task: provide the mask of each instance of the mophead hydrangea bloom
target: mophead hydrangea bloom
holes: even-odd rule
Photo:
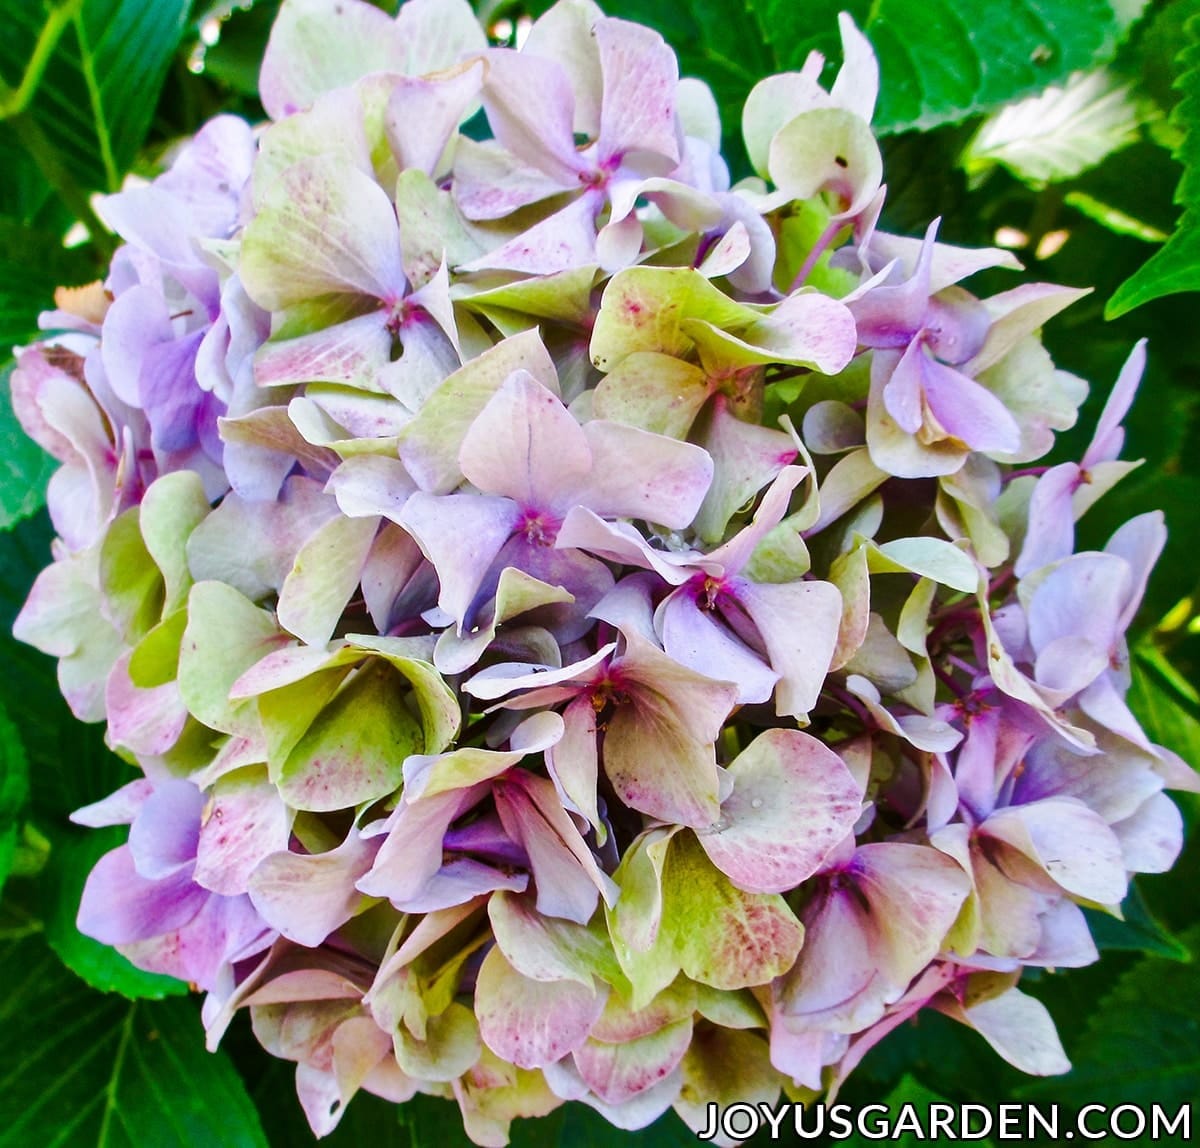
[[[1193,770],[1147,738],[1127,706],[1127,630],[1165,536],[1159,513],[1130,520],[1098,551],[1074,552],[1075,521],[1133,465],[1118,456],[1146,349],[1134,347],[1081,461],[1039,466],[1088,388],[1052,364],[1038,333],[1079,291],[1032,282],[980,299],[968,284],[984,268],[1020,270],[1010,253],[882,232],[883,167],[870,124],[879,79],[871,47],[845,16],[843,67],[827,91],[819,58],[753,89],[741,124],[755,176],[730,186],[714,99],[654,31],[605,15],[587,0],[559,0],[516,49],[491,47],[464,0],[408,0],[394,20],[361,0],[284,0],[261,71],[265,126],[223,116],[205,125],[155,181],[105,198],[99,212],[123,242],[102,285],[64,296],[13,375],[13,401],[25,430],[61,462],[47,496],[59,539],[16,624],[18,636],[58,658],[63,695],[131,766],[128,785],[74,816],[83,825],[129,824],[129,842],[100,859],[83,890],[79,927],[134,960],[200,987],[212,1046],[242,1008],[266,1050],[295,1063],[298,1097],[316,1134],[330,1132],[359,1088],[401,1103],[419,1092],[455,1099],[477,1144],[505,1145],[510,1122],[578,1099],[629,1130],[672,1108],[699,1130],[708,1102],[831,1095],[873,1045],[925,1007],[972,1027],[1014,1066],[1043,1075],[1069,1067],[1046,1009],[1018,987],[1023,968],[1084,966],[1098,957],[1080,905],[1116,908],[1132,873],[1167,870],[1181,846],[1181,818],[1164,789],[1199,787]]]

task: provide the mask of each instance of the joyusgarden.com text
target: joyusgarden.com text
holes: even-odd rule
[[[723,1106],[709,1103],[706,1123],[697,1136],[702,1141],[724,1140],[743,1141],[763,1132],[771,1139],[846,1140],[856,1136],[868,1140],[891,1141],[904,1136],[933,1140],[949,1137],[960,1141],[999,1140],[1102,1140],[1107,1138],[1184,1143],[1192,1141],[1193,1105],[1088,1104],[1077,1110],[1058,1105],[1004,1104],[991,1108],[978,1104],[871,1104],[860,1107],[843,1104],[826,1105],[776,1104],[740,1102]]]

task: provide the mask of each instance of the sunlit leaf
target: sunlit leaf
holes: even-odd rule
[[[779,68],[799,69],[811,48],[836,58],[836,15],[847,9],[871,41],[880,59],[881,93],[874,125],[887,132],[954,122],[1028,94],[1091,65],[1113,47],[1117,25],[1113,8],[1103,0],[1017,0],[1003,5],[984,0],[868,0],[826,0],[798,5],[791,0],[750,0],[765,37],[774,50]]]

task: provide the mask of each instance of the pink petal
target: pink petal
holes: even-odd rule
[[[399,170],[416,169],[433,176],[449,140],[482,87],[485,66],[483,61],[475,60],[434,77],[420,78],[410,77],[396,78],[388,101],[385,126]]]
[[[538,275],[546,275],[596,263],[596,216],[602,204],[595,193],[590,190],[494,250],[467,263],[461,264],[458,270],[466,272],[485,270],[506,270]]]
[[[1020,429],[1012,415],[1000,400],[989,390],[960,372],[926,357],[922,364],[922,379],[926,403],[937,422],[951,435],[975,450],[987,453],[1011,454],[1019,450],[1021,439]]]
[[[292,0],[273,25],[259,77],[260,97],[270,117],[277,120],[308,107],[323,93],[352,84],[362,76],[374,71],[403,71],[407,48],[394,23],[383,11],[361,0]]]
[[[192,919],[211,895],[192,882],[190,869],[178,872],[162,880],[150,880],[137,872],[129,846],[120,846],[101,857],[90,873],[84,887],[76,923],[80,932],[106,944],[123,944],[147,939],[177,929]]]
[[[1161,873],[1169,870],[1181,852],[1183,841],[1183,824],[1179,809],[1166,794],[1159,793],[1151,796],[1129,817],[1111,826],[1121,845],[1125,867],[1133,873]]]
[[[507,49],[497,49],[488,53],[483,100],[494,137],[504,148],[527,164],[543,172],[566,190],[580,186],[579,174],[587,168],[575,149],[573,133],[574,95],[565,71],[557,62]]]
[[[711,613],[701,610],[689,586],[668,595],[654,616],[664,649],[675,660],[709,678],[734,682],[738,688],[737,704],[758,703],[770,698],[780,675],[715,620]]]
[[[618,564],[642,567],[653,571],[669,584],[678,585],[687,581],[692,575],[689,563],[702,561],[703,556],[686,552],[682,554],[654,549],[631,524],[623,522],[606,522],[587,507],[575,506],[568,513],[556,538],[556,547],[581,549]]]
[[[1167,542],[1167,532],[1162,511],[1151,511],[1131,519],[1114,532],[1105,547],[1105,552],[1123,557],[1129,565],[1132,575],[1132,585],[1120,619],[1120,628],[1125,629],[1132,622],[1143,597],[1150,575]]]
[[[254,357],[254,378],[259,387],[316,382],[340,383],[373,391],[381,390],[377,378],[379,370],[389,363],[393,338],[387,327],[388,315],[381,309],[303,336],[277,342],[267,342]]]
[[[860,846],[850,866],[870,907],[871,931],[877,939],[876,957],[881,972],[894,985],[902,989],[938,953],[970,890],[970,878],[955,861],[934,849],[921,845],[889,842]]]
[[[651,1089],[670,1076],[682,1059],[691,1042],[693,1025],[691,1017],[669,1024],[650,1034],[620,1043],[605,1043],[590,1039],[574,1051],[573,1059],[582,1077],[602,1102],[612,1105],[624,1104]]]
[[[612,883],[600,870],[578,830],[563,809],[551,783],[516,769],[506,778],[493,784],[497,810],[507,833],[522,845],[528,855],[537,891],[538,912],[586,924],[594,912],[600,892],[604,892],[606,903],[615,900],[616,891]]]
[[[169,779],[155,785],[154,791],[146,800],[132,825],[129,837],[129,851],[136,869],[141,876],[152,880],[174,876],[184,867],[188,867],[195,858],[202,814],[205,803],[203,794],[189,781]]]
[[[808,713],[816,703],[832,660],[841,620],[842,602],[840,593],[831,583],[815,581],[771,584],[738,579],[732,594],[756,626],[765,645],[770,665],[782,676],[776,690],[776,711],[781,715],[799,716]]]
[[[153,784],[148,778],[140,777],[123,786],[102,800],[80,808],[69,815],[69,820],[76,824],[91,827],[99,827],[131,823],[154,789]]]
[[[487,48],[487,38],[471,6],[464,0],[407,0],[400,8],[395,21],[397,37],[406,47],[406,72],[411,75],[424,75],[445,70],[468,54],[481,53]]]
[[[522,208],[560,194],[564,191],[562,183],[535,167],[528,165],[493,141],[477,142],[461,136],[456,141],[453,191],[454,201],[466,219],[478,221],[500,220]]]
[[[624,159],[631,152],[645,174],[665,174],[679,164],[680,157],[675,115],[675,90],[678,83],[678,66],[674,53],[657,32],[634,23],[602,17],[593,27],[599,52],[603,86],[597,154],[601,162]]]
[[[1101,817],[1081,802],[1070,798],[1048,798],[1037,802],[996,811],[984,824],[982,831],[1007,843],[1041,867],[1050,878],[1069,893],[1105,905],[1116,905],[1124,898],[1127,887],[1127,876],[1119,841]]]
[[[1071,554],[1074,546],[1074,516],[1071,497],[1081,480],[1080,468],[1073,463],[1063,463],[1048,470],[1037,479],[1029,504],[1028,523],[1021,553],[1014,567],[1015,573],[1020,577]]]
[[[250,899],[262,917],[288,939],[309,947],[316,947],[359,910],[364,896],[354,885],[371,867],[381,845],[377,839],[365,840],[353,831],[343,843],[328,852],[310,855],[281,851],[266,857],[251,875],[249,886]]]
[[[392,904],[405,913],[427,914],[467,904],[479,897],[498,891],[523,892],[527,887],[529,878],[527,873],[501,870],[469,858],[456,857],[448,861],[413,894],[404,898],[392,897]]]
[[[467,790],[455,790],[410,804],[403,801],[389,820],[388,834],[369,871],[357,881],[357,889],[371,896],[386,897],[400,903],[414,897],[441,867],[443,858],[443,840],[451,822],[485,797],[490,787],[484,783]]]
[[[483,1042],[499,1057],[522,1068],[536,1068],[558,1060],[581,1045],[604,1007],[608,991],[585,987],[574,981],[540,982],[523,977],[512,968],[498,948],[494,946],[485,958],[479,972],[476,986],[475,1009]]]
[[[503,546],[515,529],[521,516],[519,507],[509,499],[469,494],[438,496],[417,492],[410,497],[401,515],[402,524],[416,539],[426,556],[437,570],[440,582],[439,605],[462,625],[486,573]]]
[[[851,831],[861,812],[861,790],[839,757],[817,739],[796,730],[777,729],[761,733],[728,767],[735,786],[732,794],[722,803],[720,823],[712,829],[698,831],[697,837],[711,860],[738,886],[752,893],[781,893],[793,888],[816,872],[830,851]]]
[[[1115,555],[1092,553],[1081,553],[1066,559],[1039,583],[1026,609],[1030,642],[1038,654],[1058,638],[1084,637],[1097,648],[1106,652],[1113,650],[1119,634],[1122,610],[1130,591],[1131,571],[1125,560]]]
[[[587,486],[578,493],[578,501],[603,517],[639,518],[681,530],[692,522],[712,479],[712,461],[706,451],[694,445],[623,424],[597,420],[585,424],[583,430],[591,450],[592,470]]]
[[[1057,1034],[1053,1020],[1043,1003],[1013,988],[998,996],[985,1000],[966,1009],[955,1008],[948,1014],[977,1029],[999,1055],[1022,1071],[1035,1075],[1055,1075],[1068,1072],[1071,1067]]]
[[[264,769],[222,778],[214,788],[197,845],[194,877],[197,883],[213,892],[228,895],[245,894],[250,875],[265,857],[287,849],[294,813],[284,804],[275,786],[266,779]]]
[[[597,784],[599,773],[597,738],[596,713],[589,697],[582,696],[573,700],[563,712],[564,732],[558,744],[548,748],[545,755],[548,773],[568,803],[582,814],[600,834],[602,825],[597,804]]]
[[[388,194],[367,174],[327,157],[312,157],[293,164],[264,192],[257,216],[247,227],[242,242],[239,273],[249,297],[267,310],[277,310],[328,294],[360,294],[391,303],[403,296],[408,285],[402,266],[396,215]]]
[[[582,428],[557,397],[539,383],[527,371],[514,371],[488,402],[465,435],[459,455],[460,466],[466,478],[485,493],[511,498],[525,509],[547,509],[557,505],[575,489],[592,467],[592,456]]]
[[[796,458],[796,451],[789,436],[778,431],[742,421],[729,412],[727,399],[722,395],[716,398],[701,444],[711,455],[714,467],[713,480],[696,518],[695,529],[704,542],[717,543],[723,539],[730,519]]]
[[[246,896],[228,897],[208,895],[198,912],[186,923],[167,933],[118,946],[118,950],[140,967],[148,971],[164,973],[195,984],[208,991],[215,989],[225,969],[232,963],[259,954],[271,944],[274,935],[261,920]]]
[[[1091,442],[1081,462],[1083,469],[1088,469],[1099,462],[1115,460],[1118,456],[1124,443],[1124,430],[1120,425],[1131,405],[1146,364],[1146,339],[1141,339],[1135,346],[1124,364],[1104,407]]]
[[[805,938],[796,966],[785,976],[780,989],[783,1017],[803,1018],[803,1027],[855,1032],[879,1018],[887,995],[899,995],[878,968],[872,944],[872,927],[868,909],[855,896],[839,891],[819,892],[804,910]],[[816,1049],[786,1049],[790,1063],[799,1051],[813,1053]]]

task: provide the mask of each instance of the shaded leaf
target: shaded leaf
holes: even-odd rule
[[[39,445],[26,436],[12,410],[9,383],[12,363],[0,372],[0,529],[5,529],[36,511],[44,504],[46,485],[57,464]],[[0,310],[5,306],[4,288],[0,287]]]
[[[16,847],[21,815],[28,798],[28,767],[19,732],[9,719],[4,707],[0,704],[0,892],[2,892],[11,867]]]
[[[24,75],[31,48],[48,21],[54,21],[61,10],[70,16],[46,63],[27,114],[65,175],[78,189],[115,191],[144,141],[154,113],[156,99],[168,65],[183,32],[190,0],[70,0],[52,7],[24,0],[6,7],[6,31],[0,42],[0,73],[11,86],[17,76]]]
[[[912,1075],[906,1073],[895,1086],[879,1103],[887,1107],[887,1113],[864,1120],[865,1128],[883,1127],[885,1122],[895,1125],[901,1121],[903,1107],[910,1106],[922,1129],[930,1127],[930,1107],[935,1104],[945,1106],[949,1103],[946,1098],[923,1084]],[[957,1144],[962,1142],[959,1137],[952,1135],[918,1133],[914,1131],[904,1131],[888,1138],[891,1143],[905,1144],[928,1143]],[[857,1131],[842,1143],[859,1148],[878,1142],[879,1136],[873,1134],[866,1136]],[[981,1128],[982,1115],[977,1113],[970,1119],[954,1113],[954,1127],[961,1127],[960,1121],[968,1120],[971,1130]],[[972,1136],[971,1141],[987,1148],[992,1148],[992,1139]]]
[[[1165,245],[1131,277],[1123,282],[1106,305],[1105,318],[1115,318],[1153,299],[1180,292],[1200,290],[1200,212],[1189,210],[1184,214],[1176,230]]]
[[[1124,920],[1119,920],[1105,913],[1084,909],[1090,930],[1099,950],[1123,950],[1141,952],[1184,963],[1192,958],[1189,949],[1154,917],[1142,896],[1136,880],[1130,887],[1130,892],[1121,905]]]
[[[1195,15],[1186,25],[1187,44],[1176,57],[1180,75],[1175,85],[1182,97],[1172,112],[1171,123],[1184,134],[1174,154],[1185,169],[1174,200],[1185,209],[1169,241],[1115,291],[1105,307],[1105,318],[1113,319],[1153,299],[1178,292],[1200,290],[1200,15]]]
[[[1027,1098],[1048,1097],[1067,1103],[1090,1103],[1101,1097],[1109,1104],[1123,1103],[1176,1105],[1194,1101],[1196,1080],[1200,1079],[1200,1017],[1196,1016],[1195,1003],[1200,997],[1200,965],[1147,957],[1122,976],[1111,991],[1094,1006],[1084,1034],[1072,1055],[1074,1070],[1065,1077],[1029,1083],[1018,1091]],[[1200,926],[1193,926],[1181,939],[1193,953],[1200,949]]]
[[[1157,663],[1171,666],[1157,650],[1152,651],[1156,656],[1152,661],[1144,646],[1138,648],[1132,661],[1134,671],[1127,702],[1140,721],[1151,740],[1174,751],[1195,768],[1200,762],[1200,724],[1193,701],[1182,693]]]
[[[0,1053],[0,1148],[61,1148],[188,1145],[194,1148],[266,1148],[267,1142],[245,1089],[224,1053],[206,1053],[197,1010],[190,1001],[172,1001],[150,1006],[95,994],[62,967],[40,938],[0,945],[0,982],[10,988],[0,1008],[5,1038]]]

